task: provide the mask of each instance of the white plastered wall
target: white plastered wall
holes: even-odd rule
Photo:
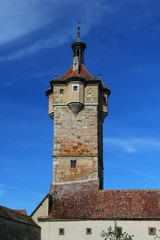
[[[104,240],[104,238],[100,236],[100,235],[103,230],[106,231],[109,226],[114,226],[114,221],[102,220],[96,220],[92,221],[87,220],[83,221],[40,221],[39,224],[41,227],[41,236],[42,236],[41,240],[85,240]],[[153,240],[155,237],[155,235],[148,235],[148,227],[155,227],[157,230],[157,234],[160,229],[160,221],[155,221],[149,220],[151,221],[143,220],[128,221],[120,220],[122,221],[117,221],[118,226],[121,227],[123,232],[126,232],[131,235],[134,235],[133,240]],[[86,235],[86,228],[92,228],[92,235]],[[59,235],[59,228],[64,228],[64,235]]]
[[[45,199],[40,205],[37,209],[32,216],[32,218],[39,226],[38,217],[46,217],[48,216],[49,208],[49,197],[46,197]]]

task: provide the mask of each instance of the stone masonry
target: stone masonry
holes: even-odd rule
[[[92,180],[98,180],[100,189],[103,189],[103,122],[108,113],[108,97],[110,93],[109,89],[105,87],[101,80],[92,76],[85,67],[83,62],[77,62],[77,49],[74,55],[73,64],[67,72],[60,77],[50,81],[51,88],[46,91],[46,93],[49,98],[49,114],[53,121],[54,132],[53,149],[53,184],[62,184],[70,182]],[[81,41],[76,43],[76,48],[78,47],[83,55],[84,46]],[[76,62],[76,68],[74,65]]]
[[[66,106],[62,107],[56,106],[54,110],[54,147],[53,178],[53,182],[62,182],[69,181],[82,180],[94,178],[98,178],[98,174],[97,170],[98,166],[98,131],[97,127],[98,123],[97,110],[97,106],[85,106],[83,110],[79,113],[77,117],[75,118],[72,111]],[[77,168],[70,168],[70,160],[77,160]]]

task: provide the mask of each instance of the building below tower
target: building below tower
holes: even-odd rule
[[[100,232],[107,230],[109,226],[113,226],[115,221],[122,228],[122,232],[126,232],[134,236],[133,240],[153,240],[160,229],[159,225],[160,221],[160,190],[103,190],[103,122],[108,113],[108,98],[111,90],[105,87],[101,79],[93,77],[86,69],[84,63],[84,51],[87,45],[81,41],[80,36],[79,27],[77,39],[71,46],[73,51],[73,63],[69,70],[61,76],[50,81],[50,88],[45,92],[49,99],[49,114],[53,121],[54,130],[53,163],[53,183],[51,184],[50,191],[44,198],[33,212],[31,216],[41,228],[41,240],[56,240],[63,239],[68,240],[81,239],[93,239],[98,240],[103,239]]]

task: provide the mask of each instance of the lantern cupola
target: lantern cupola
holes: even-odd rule
[[[84,51],[86,47],[86,44],[83,42],[82,41],[80,38],[80,28],[78,25],[78,30],[77,37],[76,41],[71,45],[73,52],[73,59],[75,58],[77,59],[78,57],[78,62],[80,63],[84,63]]]

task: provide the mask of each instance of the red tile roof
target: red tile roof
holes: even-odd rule
[[[91,75],[87,70],[84,65],[85,64],[79,63],[79,71],[75,70],[73,70],[73,65],[70,67],[68,71],[61,76],[56,79],[59,80],[57,79],[66,80],[71,77],[79,77],[90,80],[95,80],[95,79],[99,80],[98,79]]]
[[[89,180],[87,183],[76,183],[61,185],[51,185],[51,189],[50,193],[53,197],[51,210],[48,218],[59,219],[160,219],[160,190],[98,190],[98,185]]]
[[[21,213],[25,215],[27,215],[27,213],[25,209],[21,210],[16,210],[18,209],[14,210],[15,211]]]
[[[69,69],[69,70],[61,76],[50,81],[51,87],[50,89],[49,87],[49,89],[45,91],[47,96],[52,93],[53,89],[52,91],[52,84],[57,82],[60,83],[62,81],[68,80],[70,78],[75,78],[73,77],[78,78],[76,77],[82,78],[88,81],[88,82],[91,81],[98,81],[100,82],[103,89],[103,90],[108,92],[109,95],[110,93],[110,89],[105,86],[101,80],[101,79],[96,78],[89,73],[85,67],[86,66],[82,63],[79,63],[79,70],[73,70],[73,64]]]

